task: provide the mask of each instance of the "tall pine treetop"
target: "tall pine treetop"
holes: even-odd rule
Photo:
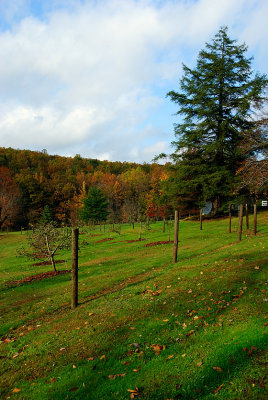
[[[262,100],[263,90],[268,81],[266,76],[258,74],[252,76],[251,64],[252,58],[246,58],[245,54],[247,50],[245,44],[237,45],[236,40],[232,40],[227,36],[228,27],[222,27],[216,35],[211,44],[206,43],[206,49],[199,52],[196,69],[191,69],[183,65],[184,74],[180,83],[181,89],[179,93],[172,91],[167,95],[180,106],[177,114],[184,116],[184,121],[175,126],[175,134],[179,137],[178,141],[173,142],[178,150],[184,149],[181,155],[190,150],[200,151],[202,155],[207,156],[211,161],[217,159],[217,163],[234,162],[237,156],[237,146],[242,138],[243,132],[251,127],[250,115],[254,104],[260,104]]]
[[[228,38],[228,28],[223,26],[215,36],[211,43],[206,43],[205,49],[200,51],[195,68],[192,69],[183,64],[183,74],[180,84],[180,92],[171,91],[167,94],[179,107],[177,113],[182,117],[181,122],[175,125],[175,134],[177,138],[173,143],[176,149],[172,156],[175,161],[179,162],[176,182],[178,194],[195,192],[200,201],[220,199],[227,196],[231,188],[231,183],[240,164],[246,156],[240,150],[240,144],[246,132],[252,128],[254,107],[261,105],[264,99],[264,90],[268,82],[266,75],[254,74],[251,68],[252,58],[246,58],[247,48],[245,44],[238,45],[236,40]]]

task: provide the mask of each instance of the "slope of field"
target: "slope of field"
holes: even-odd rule
[[[35,399],[117,399],[152,399],[156,400],[181,399],[265,399],[265,358],[267,297],[265,275],[267,253],[268,213],[259,215],[258,233],[255,237],[250,230],[243,232],[242,242],[237,241],[237,219],[233,220],[233,233],[228,234],[228,220],[205,222],[200,232],[198,222],[184,221],[180,223],[178,263],[172,264],[172,244],[161,244],[157,246],[144,246],[149,243],[168,241],[168,228],[163,234],[161,222],[152,224],[149,230],[143,230],[143,241],[138,241],[138,227],[134,230],[128,225],[122,226],[121,234],[96,229],[93,236],[91,231],[80,236],[79,271],[79,306],[74,310],[70,310],[71,286],[71,274],[67,273],[21,284],[8,284],[52,269],[49,265],[31,266],[32,262],[16,255],[16,249],[26,239],[26,234],[14,233],[0,236],[0,398]],[[66,251],[58,255],[58,259],[67,261],[57,265],[59,270],[68,270],[71,266],[71,253]]]

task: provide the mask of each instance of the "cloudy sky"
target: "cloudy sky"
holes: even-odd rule
[[[268,0],[263,0],[0,0],[0,146],[34,150],[47,149],[48,153],[72,156],[79,154],[83,157],[123,161],[149,162],[158,153],[170,150],[170,143],[173,139],[173,125],[176,121],[176,107],[165,96],[169,90],[178,90],[182,62],[193,68],[198,53],[214,36],[222,25],[228,25],[230,37],[248,45],[248,56],[254,56],[253,69],[262,73],[268,73]]]

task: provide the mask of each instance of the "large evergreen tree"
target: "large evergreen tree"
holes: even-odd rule
[[[251,67],[252,58],[246,58],[247,47],[243,45],[237,45],[235,40],[228,38],[227,27],[222,27],[210,44],[206,43],[206,48],[199,53],[196,67],[192,70],[183,64],[183,76],[180,82],[181,92],[172,91],[167,94],[179,107],[177,114],[183,117],[175,127],[175,134],[178,139],[172,143],[176,148],[172,156],[176,162],[172,179],[171,191],[191,203],[201,204],[206,200],[212,200],[217,208],[223,199],[231,193],[236,171],[245,156],[241,151],[239,146],[245,133],[252,128],[252,114],[255,106],[260,105],[263,99],[263,93],[268,81],[266,76],[258,74],[254,76]]]

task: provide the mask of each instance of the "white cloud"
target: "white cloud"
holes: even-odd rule
[[[215,33],[221,25],[229,24],[244,40],[248,39],[255,47],[259,46],[259,53],[267,51],[266,38],[262,38],[262,32],[267,32],[267,25],[261,26],[267,5],[264,0],[254,0],[250,10],[246,0],[201,0],[197,1],[101,0],[94,2],[64,1],[40,2],[47,11],[42,17],[30,13],[30,1],[15,0],[0,8],[12,28],[0,34],[0,97],[0,136],[2,145],[23,148],[39,149],[47,148],[49,152],[64,154],[80,154],[84,156],[105,158],[115,160],[150,161],[157,151],[161,152],[172,137],[172,118],[165,131],[170,131],[170,139],[165,134],[161,140],[155,121],[160,118],[162,101],[158,94],[159,88],[167,88],[166,92],[176,85],[181,62],[196,58],[196,53]],[[144,142],[142,126],[146,121],[151,124],[151,137]],[[242,25],[247,21],[247,26]]]

